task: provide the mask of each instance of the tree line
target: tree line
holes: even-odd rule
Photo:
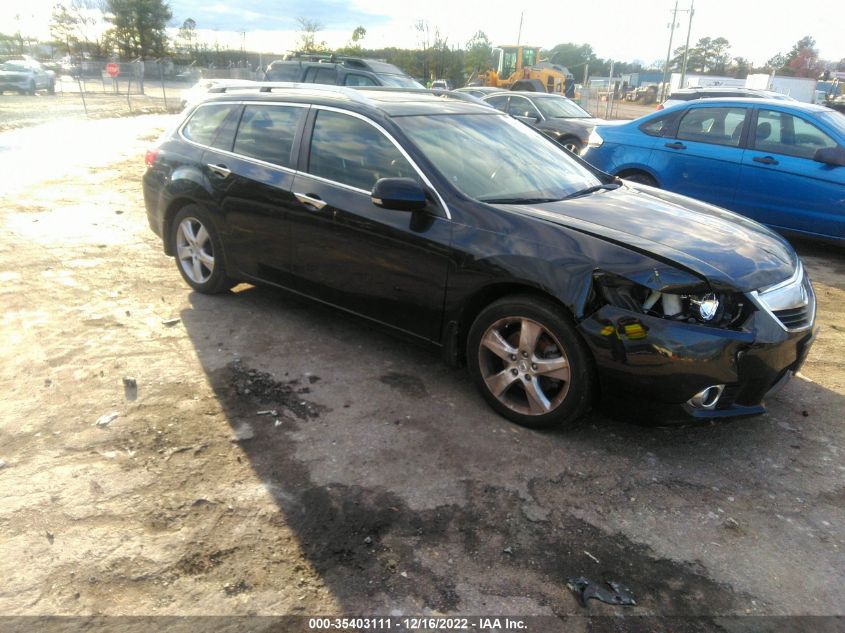
[[[166,30],[174,15],[165,0],[59,0],[53,7],[50,29],[52,40],[48,43],[55,53],[99,59],[153,59],[169,57],[178,63],[214,66],[257,64],[258,54],[200,41],[197,22],[190,17],[184,20],[175,37],[169,38]],[[345,45],[336,49],[334,53],[382,59],[401,68],[410,75],[422,79],[447,79],[454,85],[462,85],[474,73],[492,68],[495,64],[492,42],[480,30],[463,46],[451,44],[437,26],[421,19],[415,25],[415,48],[369,48],[365,46],[366,30],[362,25],[354,29]],[[739,78],[758,72],[816,78],[826,70],[845,70],[845,58],[836,62],[820,59],[814,38],[807,36],[800,39],[789,51],[776,53],[762,66],[755,66],[745,58],[732,55],[730,42],[723,37],[702,37],[687,52],[684,45],[675,49],[670,60],[670,71],[681,71],[685,54],[687,72],[731,76]],[[590,45],[567,42],[541,52],[541,58],[568,68],[579,82],[589,76],[609,76],[612,67],[614,75],[642,71],[663,71],[664,61],[649,62],[600,59]],[[319,38],[324,25],[307,18],[299,18],[298,38],[295,50],[307,52],[327,52],[329,46]],[[0,34],[0,53],[21,55],[38,43],[18,32],[14,34]]]

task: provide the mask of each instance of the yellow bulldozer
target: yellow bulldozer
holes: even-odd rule
[[[566,67],[539,60],[540,47],[517,45],[497,47],[493,49],[498,58],[496,70],[482,71],[473,75],[468,83],[474,85],[497,87],[504,89],[521,89],[521,84],[526,85],[531,84],[531,90],[541,82],[546,92],[551,93],[566,94],[568,85],[572,85],[573,77]]]

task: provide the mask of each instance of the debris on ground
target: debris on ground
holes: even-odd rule
[[[583,550],[585,555],[586,555],[595,562],[595,563],[600,564],[600,560],[588,551],[587,550]]]
[[[502,550],[504,554],[513,555],[513,551],[511,547],[509,545]]]
[[[45,531],[45,534],[48,541],[51,545],[54,543],[54,535],[53,533],[49,531]]]
[[[237,595],[249,591],[252,587],[242,579],[235,583],[228,583],[224,584],[223,588],[224,592],[228,595]]]
[[[7,464],[5,460],[0,459],[0,469],[1,469],[5,468]]]
[[[264,410],[258,411],[257,410],[256,415],[268,415],[272,417],[276,417],[279,415],[278,414],[277,410],[273,409],[271,410]]]
[[[126,376],[122,380],[124,388],[124,393],[126,400],[133,401],[137,399],[137,382],[135,378]]]
[[[98,427],[106,427],[118,417],[119,417],[119,413],[115,412],[113,412],[101,416],[96,420],[95,425]]]
[[[179,323],[182,320],[178,317],[173,317],[175,318],[164,319],[162,320],[162,324],[167,327],[171,327]]]
[[[247,423],[244,423],[234,429],[234,436],[233,441],[237,442],[249,440],[254,438],[255,434],[253,429],[251,425]]]
[[[584,577],[580,577],[576,579],[570,579],[567,585],[577,598],[582,607],[586,607],[588,600],[595,599],[608,604],[623,606],[631,606],[636,604],[633,594],[629,589],[617,581],[611,580],[602,583],[598,583]]]
[[[739,530],[740,526],[739,522],[735,519],[731,517],[728,517],[723,524],[725,528],[733,530]]]

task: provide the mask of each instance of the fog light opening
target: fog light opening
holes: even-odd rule
[[[695,409],[701,409],[710,410],[716,407],[724,389],[725,385],[721,384],[710,386],[701,391],[688,400],[688,404]]]

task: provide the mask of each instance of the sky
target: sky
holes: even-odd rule
[[[591,44],[598,57],[624,61],[641,61],[648,64],[666,57],[674,0],[609,0],[569,2],[538,0],[522,5],[515,3],[480,3],[474,0],[435,0],[386,2],[382,0],[170,0],[174,31],[187,17],[195,20],[202,41],[240,48],[242,41],[247,49],[277,54],[293,48],[297,40],[298,16],[317,21],[324,26],[318,37],[331,47],[344,46],[356,26],[364,26],[368,33],[362,43],[365,48],[416,47],[420,40],[413,24],[425,19],[433,33],[435,26],[451,45],[463,46],[477,30],[483,30],[495,45],[517,43],[520,17],[523,13],[522,43],[547,47],[568,41]],[[762,64],[777,52],[787,52],[804,35],[815,37],[821,58],[837,61],[845,57],[845,4],[835,0],[804,0],[800,2],[736,0],[696,0],[690,43],[704,36],[728,38],[732,54]],[[0,32],[15,32],[19,26],[23,31],[46,37],[53,0],[0,0]],[[673,49],[685,43],[690,0],[678,0],[679,11]]]

